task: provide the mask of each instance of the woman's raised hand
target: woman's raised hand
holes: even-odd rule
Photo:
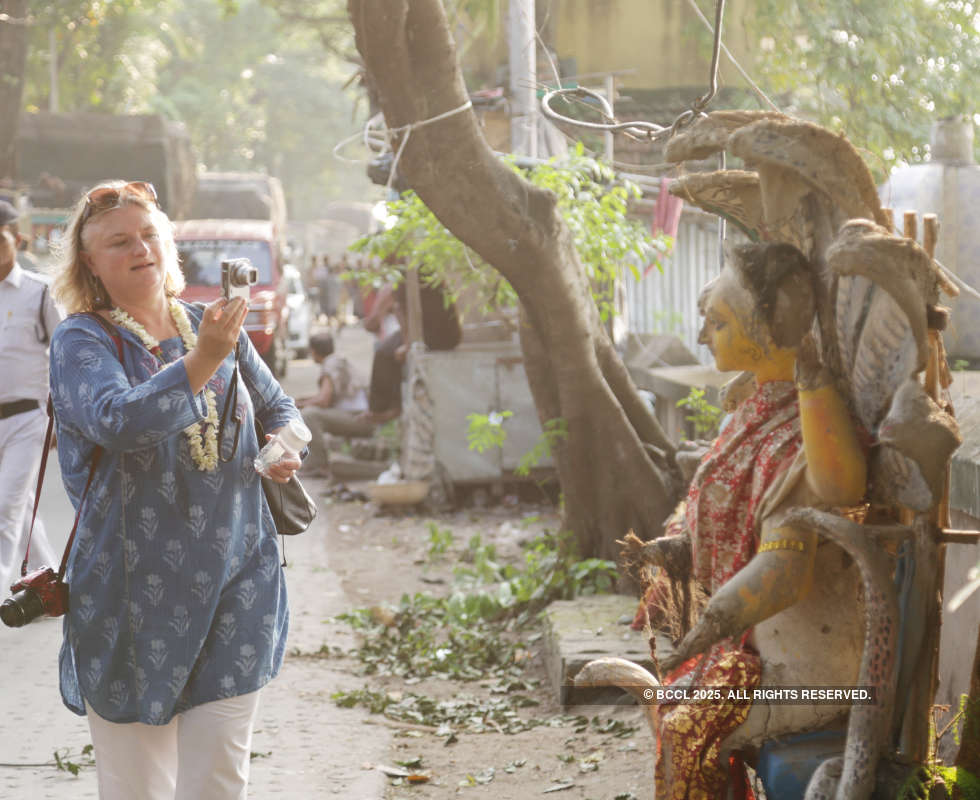
[[[248,309],[247,304],[241,297],[230,299],[220,298],[206,307],[198,330],[198,339],[196,348],[208,360],[218,364],[232,351],[238,339]]]
[[[193,349],[183,358],[192,392],[197,393],[201,391],[222,362],[235,346],[248,309],[245,301],[238,297],[230,301],[222,298],[206,306],[197,334],[197,342]]]

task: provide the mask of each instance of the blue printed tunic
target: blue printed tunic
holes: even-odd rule
[[[238,404],[243,420],[236,455],[212,472],[202,472],[194,465],[183,429],[207,416],[204,394],[192,394],[183,361],[184,347],[178,337],[161,342],[164,367],[131,332],[117,327],[124,348],[121,364],[113,341],[93,318],[76,314],[59,325],[52,337],[50,367],[61,471],[71,501],[77,508],[88,476],[91,456],[96,443],[105,449],[84,504],[68,568],[70,600],[60,658],[60,683],[63,700],[74,713],[85,714],[84,700],[102,717],[113,722],[166,723],[177,713],[206,702],[256,691],[277,674],[282,663],[288,622],[287,596],[273,522],[252,461],[258,450],[253,416],[269,431],[300,415],[243,332],[242,336]],[[221,413],[235,362],[229,355],[209,382]],[[202,312],[198,307],[185,306],[196,331]],[[228,454],[234,425],[229,422],[222,452]]]

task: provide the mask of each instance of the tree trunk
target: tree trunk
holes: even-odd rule
[[[0,0],[0,11],[7,15],[7,20],[0,20],[0,107],[3,111],[0,115],[0,181],[6,179],[13,180],[16,175],[16,139],[23,89],[24,72],[26,63],[27,43],[29,28],[26,23],[28,0]]]
[[[960,746],[955,762],[956,766],[965,769],[975,776],[980,778],[980,630],[978,630],[977,642],[971,674],[968,699],[966,704],[963,729]]]
[[[565,526],[574,532],[582,555],[615,559],[619,548],[614,542],[632,528],[644,539],[659,535],[681,487],[673,460],[674,448],[639,395],[603,327],[570,234],[558,212],[554,195],[521,179],[490,150],[471,111],[464,111],[410,131],[407,144],[396,134],[393,148],[405,147],[397,167],[400,174],[442,223],[510,281],[522,303],[521,340],[529,382],[541,421],[563,417],[569,436],[553,453],[564,496]],[[440,0],[347,0],[359,49],[389,127],[394,129],[462,107],[468,98]]]

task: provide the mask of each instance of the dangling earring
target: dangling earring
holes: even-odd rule
[[[93,306],[96,308],[108,307],[108,299],[101,281],[97,276],[90,272],[89,277],[92,286],[93,296]]]

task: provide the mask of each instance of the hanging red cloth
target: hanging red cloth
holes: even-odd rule
[[[683,208],[683,199],[670,194],[669,189],[671,179],[664,177],[661,180],[659,193],[656,200],[650,226],[653,237],[663,233],[671,237],[676,237]],[[652,263],[644,270],[644,276],[657,265]]]

